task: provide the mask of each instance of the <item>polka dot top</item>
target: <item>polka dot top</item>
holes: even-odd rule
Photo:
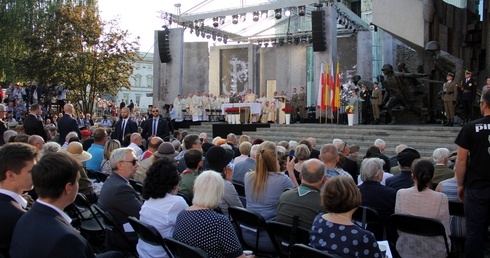
[[[243,254],[243,252],[238,238],[229,219],[223,215],[210,210],[183,210],[177,217],[173,237],[176,239],[192,246],[200,248],[206,252],[207,252],[210,258],[232,257],[235,258]]]
[[[375,238],[372,233],[359,227],[356,225],[344,225],[333,223],[322,218],[322,214],[318,214],[314,220],[310,235],[310,246],[323,251],[326,251],[332,254],[336,254],[342,257],[360,257],[381,258],[382,256]]]

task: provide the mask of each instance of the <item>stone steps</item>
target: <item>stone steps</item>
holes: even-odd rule
[[[368,147],[372,145],[376,139],[381,138],[386,142],[386,147],[385,154],[389,156],[395,155],[395,147],[399,144],[405,144],[418,150],[423,157],[430,157],[434,149],[444,147],[452,151],[457,149],[454,140],[462,127],[444,127],[440,125],[370,125],[352,126],[328,124],[296,124],[286,125],[272,124],[270,128],[258,128],[256,132],[243,132],[253,138],[261,138],[276,142],[283,140],[293,140],[297,141],[311,137],[317,138],[317,149],[321,148],[322,144],[331,143],[334,138],[339,138],[351,144],[355,144],[360,146],[360,155],[363,156]],[[205,131],[210,138],[212,135],[212,123],[204,123],[200,126],[193,126],[187,131],[198,134]]]

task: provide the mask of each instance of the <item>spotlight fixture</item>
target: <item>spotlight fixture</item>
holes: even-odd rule
[[[227,44],[227,39],[229,39],[225,36],[224,38],[223,36],[223,43],[226,44]]]
[[[200,31],[197,27],[195,30],[196,37],[197,36],[201,35],[200,34]]]
[[[308,38],[308,42],[309,44],[313,43],[313,39],[310,35]]]
[[[308,39],[307,40],[307,36],[302,36],[301,39],[301,43],[306,43]]]
[[[219,26],[218,17],[213,17],[213,24],[212,22],[213,27],[217,28]]]
[[[279,46],[283,46],[285,42],[284,43],[284,38],[282,37],[280,38],[279,39],[279,44],[278,42]]]
[[[222,42],[222,38],[220,37],[217,38],[218,42]]]
[[[281,19],[282,17],[282,9],[276,9],[274,10],[275,14],[275,18],[277,19]]]
[[[201,31],[201,37],[204,38],[206,37],[206,35],[205,31]]]
[[[220,18],[219,16],[219,23],[220,25],[224,25],[225,23],[225,19],[226,17],[225,16],[221,16]]]
[[[204,21],[202,18],[200,21],[199,19],[198,25],[199,23],[199,28],[203,28],[204,26]]]
[[[287,18],[288,17],[291,15],[291,9],[289,8],[285,8],[284,14]]]
[[[194,28],[197,29],[199,28],[199,22],[200,21],[196,20],[194,22]]]
[[[241,15],[240,13],[240,22],[245,22],[246,20],[246,13],[242,13]]]
[[[212,40],[215,41],[216,41],[216,34],[213,33],[212,36]]]
[[[298,37],[294,37],[294,44],[297,45],[300,43],[300,38]]]
[[[238,15],[236,14],[234,15],[232,15],[232,24],[235,24],[235,26],[238,22]]]
[[[252,20],[255,22],[258,22],[259,18],[259,13],[260,12],[256,11],[254,13],[253,11],[253,16]]]
[[[268,10],[262,10],[260,15],[261,17],[259,18],[264,19],[268,18]]]
[[[262,47],[262,40],[258,40],[258,42],[257,42],[259,47]]]
[[[265,42],[264,45],[266,47],[268,47],[269,46],[269,42]]]
[[[298,15],[301,16],[305,16],[306,12],[306,8],[305,5],[301,5],[303,6],[298,6]]]
[[[272,40],[271,39],[271,43],[274,48],[277,44],[277,39],[276,38]]]
[[[287,42],[290,46],[293,42],[293,38],[291,36],[287,36]]]

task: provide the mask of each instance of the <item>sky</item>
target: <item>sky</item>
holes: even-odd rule
[[[208,3],[201,6],[196,10],[191,12],[194,13],[216,10],[218,5],[222,9],[239,7],[243,4],[250,5],[271,1],[269,0],[179,0],[113,0],[98,0],[100,14],[103,20],[110,20],[118,17],[120,20],[120,27],[130,32],[133,38],[140,37],[140,50],[143,52],[153,52],[154,40],[154,31],[161,29],[165,23],[159,16],[159,11],[164,11],[172,13],[176,13],[176,9],[173,4],[181,3],[181,13],[186,12],[201,3]],[[189,33],[185,33],[184,41],[208,41],[194,36],[191,37]]]

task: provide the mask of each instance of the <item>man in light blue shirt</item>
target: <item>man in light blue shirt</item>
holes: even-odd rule
[[[104,155],[104,148],[106,141],[107,143],[108,135],[104,128],[98,128],[96,129],[95,129],[93,134],[94,140],[94,142],[88,150],[88,152],[92,155],[92,159],[88,160],[86,163],[86,168],[93,171],[100,172],[102,168],[100,168]]]

